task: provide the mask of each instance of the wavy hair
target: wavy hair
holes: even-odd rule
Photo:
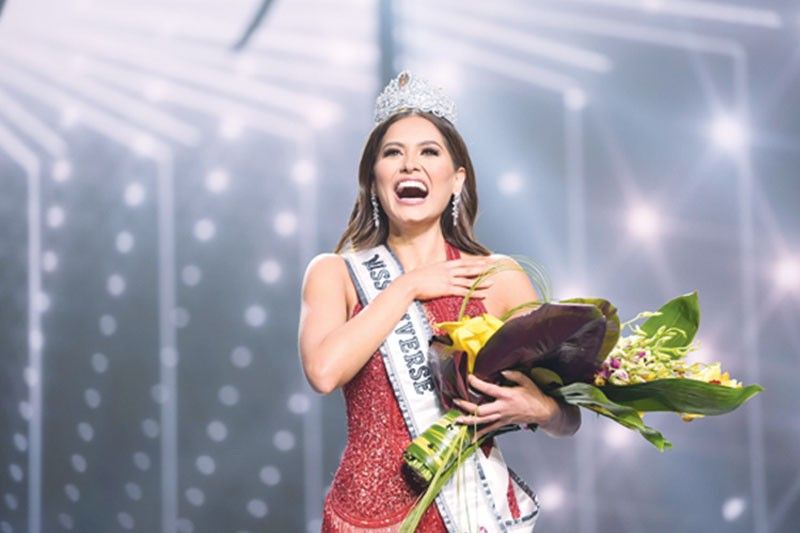
[[[446,240],[455,247],[470,254],[487,256],[492,253],[475,239],[473,228],[478,209],[475,172],[465,142],[452,123],[431,113],[412,109],[397,113],[375,127],[367,138],[359,166],[358,178],[359,186],[355,203],[347,226],[334,249],[335,254],[350,249],[370,248],[385,243],[388,235],[388,219],[383,209],[379,207],[380,227],[375,229],[372,215],[371,192],[375,177],[373,171],[383,137],[391,125],[401,119],[413,115],[421,116],[431,122],[443,136],[455,168],[464,167],[466,176],[462,189],[457,226],[453,224],[452,211],[453,195],[441,216],[440,221],[441,230]]]

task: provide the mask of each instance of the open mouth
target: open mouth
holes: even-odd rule
[[[423,182],[415,180],[401,180],[395,187],[395,192],[398,198],[402,201],[404,200],[409,202],[418,203],[424,200],[428,194],[428,190],[426,186]]]

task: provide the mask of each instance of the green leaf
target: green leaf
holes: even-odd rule
[[[676,327],[685,333],[686,337],[676,337],[663,345],[667,347],[681,347],[689,345],[693,339],[699,326],[700,316],[700,310],[697,290],[690,293],[674,298],[662,306],[659,310],[660,315],[649,317],[640,327],[649,335],[653,335],[661,326]]]
[[[530,370],[531,377],[535,384],[541,389],[546,390],[550,388],[554,385],[560,386],[564,385],[562,378],[555,372],[549,369],[541,367],[535,367]]]
[[[587,408],[611,419],[629,429],[637,431],[661,452],[673,445],[658,431],[646,425],[636,409],[613,402],[598,387],[585,383],[574,383],[549,392],[553,397],[558,398],[569,404]]]
[[[621,386],[605,385],[601,389],[610,400],[642,412],[665,411],[710,415],[718,415],[727,413],[737,408],[750,398],[764,390],[758,385],[736,388],[689,379],[663,379],[645,383]]]

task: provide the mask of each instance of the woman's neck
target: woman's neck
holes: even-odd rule
[[[422,233],[412,235],[399,233],[390,233],[386,241],[388,246],[397,257],[406,273],[419,267],[446,260],[447,256],[446,242],[438,225]]]

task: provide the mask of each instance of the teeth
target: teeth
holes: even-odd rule
[[[399,193],[408,188],[415,188],[427,193],[428,191],[424,184],[422,182],[411,180],[402,181],[397,185],[396,190]]]

